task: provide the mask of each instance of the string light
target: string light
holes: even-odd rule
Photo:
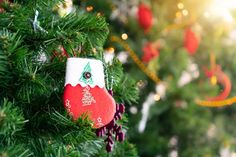
[[[121,36],[121,37],[123,40],[127,40],[128,39],[128,35],[125,33],[124,32]]]
[[[110,47],[105,50],[110,53],[114,53],[115,51],[114,47]]]
[[[180,2],[180,3],[177,4],[177,6],[179,9],[183,9],[184,8],[184,4]]]
[[[217,80],[216,76],[212,76],[210,80],[212,85],[216,85],[217,84]]]
[[[137,107],[136,106],[132,106],[130,107],[130,111],[132,114],[136,114],[138,111]]]
[[[160,96],[159,94],[155,94],[154,96],[154,100],[157,101],[159,101],[161,97]]]
[[[181,12],[179,11],[177,12],[176,12],[175,16],[176,14],[176,18],[181,18],[182,16]]]
[[[90,12],[93,10],[93,6],[87,6],[86,9],[89,13]]]
[[[103,13],[99,12],[97,14],[98,17],[102,16],[102,14]]]
[[[96,50],[98,49],[94,48],[92,49],[93,53],[96,53],[98,51]]]
[[[188,11],[189,10],[184,9],[182,12],[184,16],[187,16],[189,14]]]
[[[142,88],[146,85],[145,84],[143,80],[141,80],[137,82],[137,86],[140,88]]]

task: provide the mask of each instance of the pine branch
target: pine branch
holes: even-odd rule
[[[0,147],[0,156],[3,157],[12,157],[16,156],[19,157],[30,157],[34,154],[28,149],[27,150],[25,146],[21,144],[20,146],[20,144],[18,145],[14,144],[14,145],[6,147],[7,148]]]
[[[116,102],[128,102],[126,103],[131,104],[137,102],[138,98],[139,98],[138,93],[139,95],[138,91],[135,81],[131,79],[128,75],[124,75],[118,86],[115,86],[114,91],[117,94],[115,95],[114,95],[116,100],[118,101]]]
[[[88,140],[82,143],[78,146],[79,151],[80,149],[81,155],[83,157],[96,156],[102,148],[103,143],[104,144],[102,140],[100,139],[98,140]]]
[[[77,47],[82,44],[83,51],[87,53],[92,52],[92,49],[102,47],[107,37],[108,33],[108,28],[105,20],[103,17],[97,16],[90,14],[85,14],[78,11],[68,15],[68,16],[61,18],[56,15],[51,8],[50,5],[48,6],[43,3],[37,3],[37,5],[33,5],[30,3],[23,6],[13,6],[14,9],[10,10],[11,14],[8,14],[8,12],[0,14],[0,18],[3,19],[0,28],[5,27],[10,30],[15,32],[19,31],[23,36],[25,44],[29,46],[33,49],[38,50],[40,46],[46,45],[49,47],[48,51],[53,51],[59,45],[65,46],[67,52],[72,56],[73,53],[72,50],[76,51]],[[47,33],[37,30],[35,33],[33,26],[33,21],[35,14],[35,10],[39,10],[39,15],[38,20],[40,23],[40,27],[42,27]]]
[[[13,140],[17,133],[20,132],[27,121],[28,120],[25,120],[22,113],[19,108],[14,106],[14,103],[9,102],[7,99],[4,99],[0,107],[0,132],[1,144],[5,145],[3,144],[9,145],[15,142]]]

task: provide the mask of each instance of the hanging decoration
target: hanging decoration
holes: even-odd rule
[[[212,86],[213,85],[215,85],[217,83],[221,84],[223,87],[224,88],[221,93],[217,96],[208,98],[208,100],[196,100],[196,103],[201,106],[215,107],[219,107],[227,105],[230,105],[236,102],[236,97],[226,99],[229,95],[231,91],[231,82],[227,75],[222,71],[220,66],[218,65],[216,65],[215,57],[214,53],[211,53],[210,56],[210,62],[211,66],[210,70],[206,69],[206,68],[204,69],[205,73],[206,76],[211,79]]]
[[[208,71],[207,70],[208,75],[211,79],[211,83],[214,85],[216,81],[217,83],[222,85],[224,89],[223,90],[219,95],[214,97],[208,98],[209,101],[217,101],[226,99],[229,95],[231,91],[231,82],[227,75],[222,71],[220,66],[218,65],[217,64],[216,69],[213,69],[215,70],[210,72]]]
[[[179,79],[177,85],[179,86],[177,87],[182,87],[189,83],[195,79],[199,77],[199,70],[197,64],[191,62],[191,61],[187,64],[189,64],[186,70],[183,71]]]
[[[167,86],[165,82],[163,81],[157,85],[156,86],[155,90],[156,88],[156,94],[160,96],[160,99],[165,99],[166,98],[166,94]]]
[[[187,28],[185,31],[184,42],[184,46],[186,50],[187,50],[190,55],[191,55],[195,54],[198,48],[199,44],[199,40],[196,35],[191,29],[192,28]]]
[[[64,92],[63,98],[64,106],[68,112],[71,117],[75,120],[82,116],[86,114],[90,119],[93,122],[92,127],[96,129],[96,134],[100,137],[107,136],[105,141],[106,145],[106,149],[108,152],[112,151],[113,145],[114,143],[113,138],[113,134],[115,134],[115,140],[120,141],[120,142],[124,140],[125,136],[121,126],[115,122],[122,119],[122,115],[125,111],[125,106],[122,104],[116,103],[112,96],[114,95],[111,89],[107,90],[105,87],[105,79],[104,72],[103,63],[99,60],[94,59],[69,57],[67,60],[66,73]],[[61,49],[63,50],[64,57],[68,55],[69,56],[65,49]]]
[[[67,63],[66,72],[66,76],[64,92],[64,103],[65,107],[74,120],[78,118],[83,114],[87,114],[93,122],[93,128],[99,128],[104,126],[111,122],[114,117],[115,113],[115,109],[116,105],[114,100],[105,88],[103,64],[101,61],[93,59],[79,58],[68,58]]]
[[[64,1],[59,3],[58,5],[53,8],[56,12],[57,11],[60,16],[63,17],[74,11],[73,2],[72,0],[64,0]]]
[[[219,66],[218,66],[215,72],[213,73],[208,71],[206,72],[211,79],[214,78],[216,78],[216,81],[223,86],[224,89],[223,90],[218,96],[208,98],[208,100],[197,100],[196,102],[197,104],[202,106],[217,107],[228,105],[230,105],[236,102],[236,97],[230,98],[231,99],[226,99],[229,95],[231,91],[231,82],[227,75],[223,72]],[[214,84],[214,80],[212,83]]]
[[[1,6],[0,6],[0,13],[5,11],[3,10],[5,9],[1,8]],[[1,3],[3,3],[3,0],[0,0],[0,4],[1,5]]]
[[[148,42],[144,45],[144,46],[142,50],[143,50],[144,53],[142,57],[142,61],[145,63],[148,63],[153,59],[159,56],[159,54],[158,47],[156,43]]]
[[[113,5],[114,5],[112,9],[112,11],[110,17],[111,20],[116,20],[116,19],[121,22],[125,24],[129,23],[128,22],[128,18],[131,17],[135,17],[137,13],[137,10],[138,0],[128,0],[130,1],[124,0],[113,0]]]
[[[99,137],[107,136],[106,140],[105,138],[106,148],[107,152],[111,152],[113,147],[114,142],[112,133],[113,134],[115,134],[115,140],[120,142],[124,141],[125,135],[125,134],[122,130],[122,126],[117,124],[116,121],[120,120],[122,119],[122,115],[125,111],[125,107],[123,103],[119,104],[117,102],[116,106],[116,110],[114,118],[110,123],[105,126],[102,127],[97,129],[96,131],[96,135]],[[110,89],[109,93],[112,95],[112,91]]]
[[[57,50],[53,51],[53,53],[50,59],[52,60],[57,59],[59,59],[61,61],[64,59],[69,58],[69,54],[68,54],[63,46],[59,46]]]
[[[151,92],[151,94],[150,92],[142,106],[142,112],[141,110],[142,116],[142,117],[139,123],[139,125],[138,129],[139,133],[143,133],[146,127],[146,125],[148,118],[150,108],[155,102],[155,93]]]
[[[145,33],[149,32],[153,24],[153,17],[151,9],[146,5],[142,3],[141,3],[138,8],[137,16],[139,24],[144,30]]]
[[[214,101],[202,100],[198,100],[194,101],[197,102],[195,103],[201,106],[212,107],[220,107],[234,104],[235,102],[236,104],[236,96],[235,96],[231,98],[230,98],[220,101]]]

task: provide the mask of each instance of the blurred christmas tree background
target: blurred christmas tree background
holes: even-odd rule
[[[57,9],[58,0],[48,1],[44,0],[28,2],[23,0],[10,1],[12,2],[1,3],[0,16],[0,74],[0,94],[1,98],[0,115],[0,156],[132,156],[155,157],[236,157],[236,134],[234,125],[236,108],[236,88],[233,83],[236,76],[236,65],[234,61],[236,48],[236,0],[200,0],[196,1],[188,0],[73,0],[74,7],[69,0]],[[61,101],[64,80],[65,58],[61,46],[71,53],[75,50],[83,43],[83,53],[78,54],[83,57],[94,57],[101,60],[106,59],[104,64],[108,71],[114,78],[109,79],[108,84],[113,84],[114,97],[117,102],[126,103],[127,122],[128,127],[124,126],[127,139],[124,143],[116,143],[113,151],[109,155],[104,148],[103,139],[96,137],[94,132],[86,121],[79,119],[76,123],[72,122],[66,113]],[[136,88],[139,92],[139,100],[138,102]],[[40,12],[36,19],[36,10]],[[123,74],[119,60],[123,65]],[[56,49],[60,54],[54,54]],[[108,23],[109,35],[106,23]]]
[[[129,133],[131,137],[131,142],[135,143],[140,156],[150,156],[190,157],[194,156],[211,157],[215,156],[226,157],[231,157],[236,156],[235,137],[235,129],[232,123],[236,120],[235,113],[235,105],[227,106],[235,103],[231,98],[236,95],[236,89],[233,84],[235,76],[236,66],[234,62],[236,47],[234,43],[236,39],[235,19],[236,17],[236,2],[233,0],[201,0],[197,1],[185,0],[128,0],[83,0],[80,4],[90,12],[95,12],[106,17],[109,24],[110,34],[110,39],[106,42],[105,49],[105,57],[107,62],[111,62],[112,58],[115,56],[122,62],[125,70],[129,75],[137,81],[137,86],[140,92],[140,101],[136,104],[130,104],[127,111],[129,112]],[[198,100],[206,100],[211,102],[201,102]]]

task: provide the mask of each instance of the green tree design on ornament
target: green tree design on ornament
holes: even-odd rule
[[[91,69],[90,63],[88,62],[84,68],[83,72],[82,73],[79,81],[84,83],[88,85],[89,83],[90,85],[94,83],[92,78]]]

